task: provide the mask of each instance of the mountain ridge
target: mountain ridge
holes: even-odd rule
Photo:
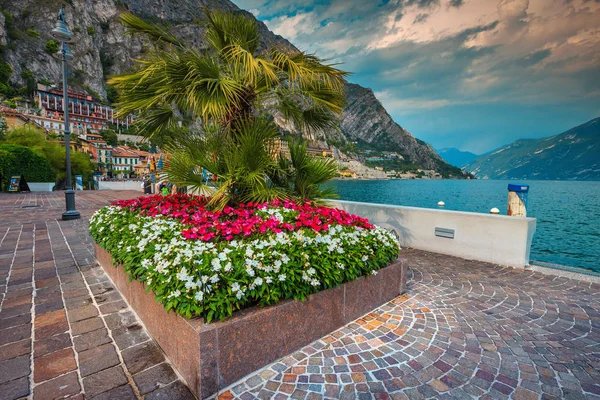
[[[463,151],[456,148],[441,148],[436,150],[438,154],[445,161],[451,165],[461,168],[472,161],[481,156],[467,151]]]
[[[464,166],[465,170],[482,179],[532,179],[565,180],[600,180],[600,116],[557,135],[536,139],[520,139],[483,155]]]

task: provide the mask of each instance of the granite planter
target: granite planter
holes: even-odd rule
[[[289,300],[264,308],[254,307],[239,311],[225,321],[206,324],[202,318],[186,319],[172,312],[167,312],[161,303],[156,302],[153,292],[146,292],[144,285],[136,280],[130,281],[123,268],[113,266],[111,255],[96,244],[96,258],[145,325],[149,333],[161,347],[171,362],[197,397],[203,399],[212,395],[248,374],[328,334],[405,292],[407,264],[401,257],[374,276],[364,277],[312,295],[304,302]]]

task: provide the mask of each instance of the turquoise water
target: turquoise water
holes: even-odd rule
[[[537,218],[537,229],[532,243],[531,260],[587,269],[600,272],[600,182],[554,181],[448,180],[400,180],[378,181],[347,181],[333,182],[341,199],[345,200],[431,208],[437,208],[438,201],[445,201],[445,209],[452,210],[488,213],[491,208],[498,207],[502,214],[506,214],[508,183],[525,183],[530,185],[528,204],[528,217]]]

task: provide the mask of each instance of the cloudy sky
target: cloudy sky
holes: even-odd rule
[[[273,31],[288,39],[302,50],[343,63],[342,68],[353,73],[349,81],[371,88],[397,122],[419,138],[429,142],[436,148],[451,147],[482,153],[517,139],[550,136],[600,116],[600,0],[233,0],[239,7],[250,11]]]

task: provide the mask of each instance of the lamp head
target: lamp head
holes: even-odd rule
[[[72,34],[68,28],[68,26],[65,21],[64,12],[63,8],[61,8],[58,15],[55,27],[51,32],[51,35],[56,39],[60,41],[67,42],[71,40]]]

